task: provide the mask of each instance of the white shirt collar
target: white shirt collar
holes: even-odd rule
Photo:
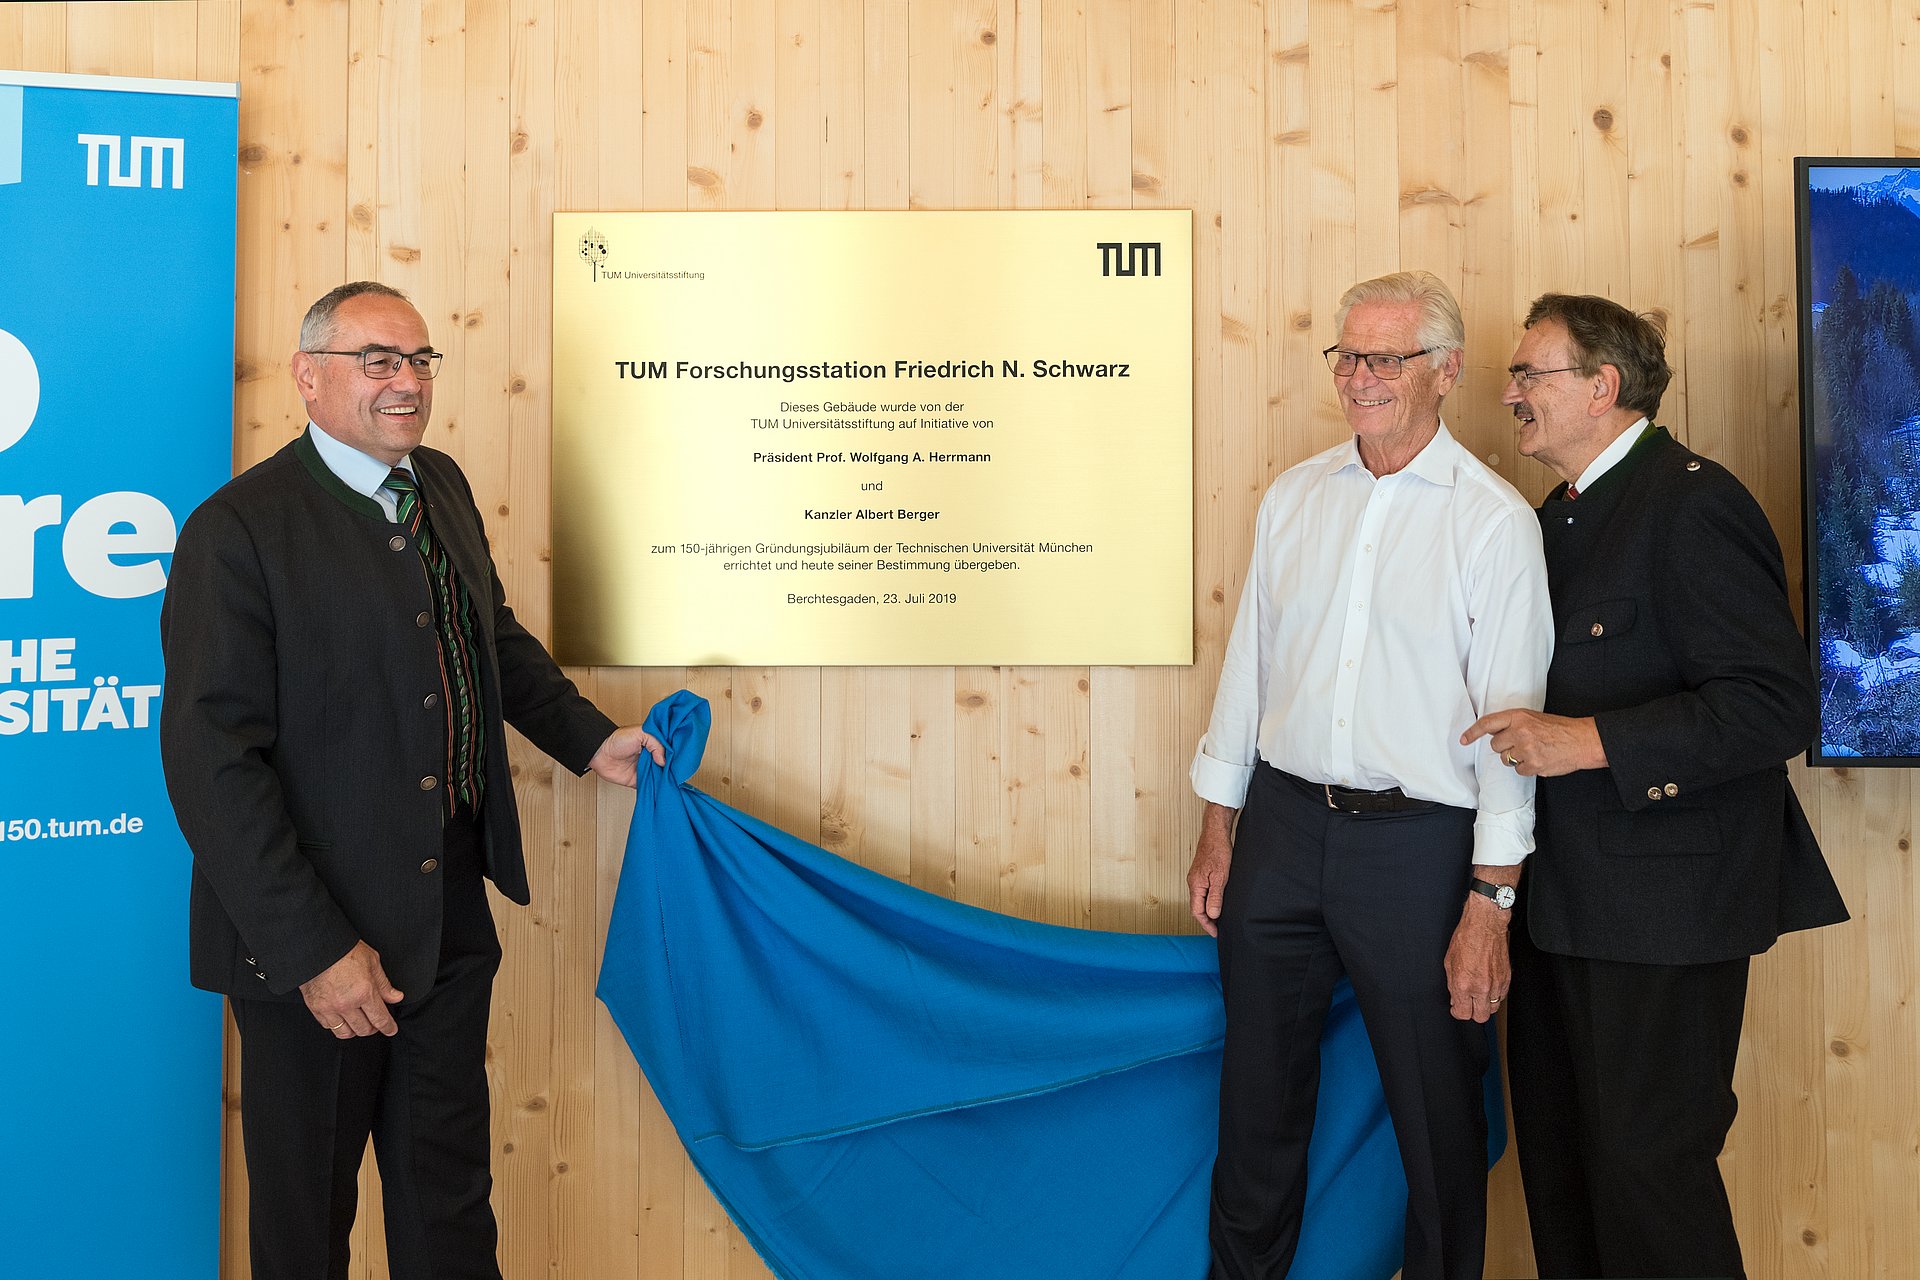
[[[1643,416],[1633,425],[1621,433],[1594,459],[1578,478],[1573,487],[1582,493],[1593,485],[1626,456],[1649,427],[1649,420]]]
[[[1437,485],[1451,487],[1455,482],[1457,445],[1442,419],[1437,425],[1435,436],[1397,474],[1412,474]],[[1337,471],[1352,467],[1366,468],[1359,451],[1357,437],[1350,437],[1345,446],[1334,454],[1332,470]]]
[[[315,423],[309,421],[308,430],[316,451],[327,466],[348,488],[370,498],[377,498],[391,470],[387,464],[332,437]],[[411,473],[413,469],[410,454],[397,464]]]

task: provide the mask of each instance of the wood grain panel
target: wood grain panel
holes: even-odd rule
[[[933,891],[1039,919],[1120,929],[1186,929],[1183,873],[1199,811],[1183,775],[1204,724],[1249,550],[1251,515],[1271,475],[1342,435],[1320,356],[1340,292],[1359,275],[1409,266],[1434,270],[1459,290],[1469,329],[1467,373],[1446,414],[1468,446],[1537,498],[1550,478],[1513,454],[1512,420],[1498,402],[1525,303],[1547,289],[1600,290],[1665,317],[1678,369],[1661,418],[1748,480],[1796,562],[1799,537],[1791,157],[1920,150],[1920,1],[1473,0],[1452,6],[1361,0],[506,0],[169,0],[145,4],[0,4],[0,67],[234,80],[242,83],[234,459],[244,467],[276,450],[304,420],[286,373],[301,309],[342,278],[372,274],[413,292],[448,358],[432,439],[464,460],[517,611],[540,634],[549,625],[551,216],[556,209],[1183,208],[1195,211],[1195,664],[1190,668],[595,669],[578,675],[613,715],[628,720],[683,683],[712,700],[716,720],[700,785],[850,858]],[[1847,927],[1789,940],[1755,965],[1737,1126],[1724,1161],[1755,1278],[1905,1277],[1920,1249],[1920,906],[1909,773],[1794,769],[1858,919]],[[497,1192],[507,1274],[590,1280],[739,1280],[766,1274],[697,1177],[604,1010],[590,997],[632,797],[567,775],[514,741],[536,902],[498,908],[506,949],[491,1040]],[[1493,1179],[1489,1274],[1529,1272],[1524,1212],[1509,1158]],[[229,1084],[224,1275],[245,1277],[246,1193]],[[369,1168],[353,1276],[384,1278],[376,1179]]]

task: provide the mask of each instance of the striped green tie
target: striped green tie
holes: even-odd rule
[[[382,487],[396,495],[396,520],[413,536],[421,556],[433,602],[444,704],[447,715],[447,803],[450,811],[462,809],[477,814],[484,790],[485,728],[479,713],[479,676],[472,602],[432,530],[416,479],[405,469],[393,468]]]

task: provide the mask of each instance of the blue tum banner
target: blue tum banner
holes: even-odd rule
[[[178,523],[231,473],[237,103],[233,85],[0,72],[0,875],[10,892],[0,951],[12,984],[0,1039],[0,1092],[8,1113],[0,1161],[0,1275],[203,1280],[218,1273],[221,1004],[188,986],[185,934],[189,855],[171,816],[159,765],[157,726],[162,676],[157,619]]]

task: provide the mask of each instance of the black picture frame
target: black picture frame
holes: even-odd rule
[[[1810,655],[1819,684],[1820,731],[1806,757],[1810,766],[1920,766],[1920,318],[1920,157],[1796,157],[1795,182],[1805,615]]]

